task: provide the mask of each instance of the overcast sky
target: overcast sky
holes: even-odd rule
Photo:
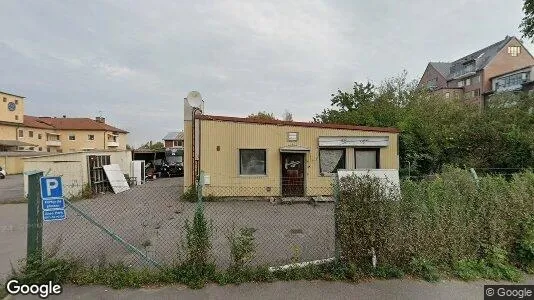
[[[330,94],[339,89],[349,89],[354,81],[371,81],[377,83],[406,69],[411,79],[419,78],[429,61],[451,61],[502,39],[507,35],[520,36],[518,26],[523,15],[521,0],[462,0],[440,1],[415,0],[363,1],[358,0],[208,1],[65,1],[1,0],[0,17],[0,90],[26,96],[26,114],[44,116],[94,117],[101,113],[110,124],[130,131],[129,143],[137,145],[146,140],[160,140],[167,131],[183,129],[183,99],[191,89],[200,91],[205,101],[205,114],[244,116],[263,109],[281,115],[285,109],[292,111],[295,120],[307,121],[329,105]]]

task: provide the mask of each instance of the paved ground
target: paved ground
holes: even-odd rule
[[[7,202],[19,201],[24,200],[24,194],[23,175],[17,174],[19,175],[9,175],[4,179],[0,179],[0,204]]]
[[[333,256],[334,247],[333,204],[327,203],[312,206],[308,204],[274,205],[266,201],[233,201],[205,203],[205,214],[213,227],[212,245],[215,261],[221,267],[227,267],[230,257],[230,251],[227,236],[232,228],[252,227],[256,230],[255,234],[257,248],[254,263],[259,264],[278,265],[287,263],[327,258]],[[185,238],[184,227],[185,220],[192,220],[196,204],[180,201],[182,178],[162,178],[119,194],[107,194],[97,198],[75,202],[75,206],[82,210],[103,225],[112,230],[129,243],[139,248],[150,257],[161,263],[171,263],[185,256],[182,245]],[[140,259],[86,220],[70,208],[67,211],[67,220],[45,224],[43,232],[45,249],[83,259],[87,262],[97,264],[102,262],[121,261],[135,266],[143,263]]]
[[[455,281],[447,281],[439,283],[433,283],[411,280],[393,280],[381,281],[377,280],[358,284],[340,282],[308,281],[264,283],[248,283],[237,286],[233,285],[225,286],[211,285],[199,290],[192,290],[182,286],[167,286],[162,288],[113,290],[105,287],[97,286],[88,286],[80,287],[68,286],[61,295],[52,299],[307,299],[436,299],[484,299],[483,292],[483,284],[496,284],[490,281],[481,281],[468,283]],[[17,296],[12,299],[35,299],[38,297]],[[534,284],[534,278],[530,278],[521,284]]]
[[[19,259],[24,257],[26,253],[26,234],[27,206],[26,202],[21,204],[1,204],[0,207],[0,282],[2,282],[5,277],[11,273],[11,262],[16,266]]]

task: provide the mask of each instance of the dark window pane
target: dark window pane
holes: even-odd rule
[[[266,175],[266,150],[262,149],[240,149],[240,174],[245,175]]]

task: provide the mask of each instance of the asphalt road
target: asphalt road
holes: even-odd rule
[[[0,204],[8,202],[20,201],[24,200],[24,192],[23,175],[19,174],[14,175],[9,175],[4,179],[0,179]]]
[[[1,204],[0,207],[0,283],[11,273],[11,264],[17,267],[18,260],[26,256],[26,241],[27,203],[22,203],[20,204]]]
[[[53,299],[257,299],[388,299],[484,299],[484,284],[495,284],[495,282],[487,281],[466,282],[454,281],[445,281],[438,283],[431,283],[415,280],[403,279],[401,280],[376,280],[360,283],[333,282],[321,281],[303,281],[264,283],[249,283],[238,285],[219,286],[212,284],[202,289],[194,290],[179,285],[156,288],[133,289],[115,290],[101,286],[66,286],[62,294],[58,296],[54,296]],[[39,299],[35,296],[16,296],[11,299]],[[534,284],[534,278],[530,277],[523,284]]]

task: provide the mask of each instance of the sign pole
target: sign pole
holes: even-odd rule
[[[34,259],[40,261],[42,260],[42,230],[43,224],[40,191],[40,179],[44,174],[41,172],[36,172],[28,175],[28,208],[27,231],[27,262]]]

